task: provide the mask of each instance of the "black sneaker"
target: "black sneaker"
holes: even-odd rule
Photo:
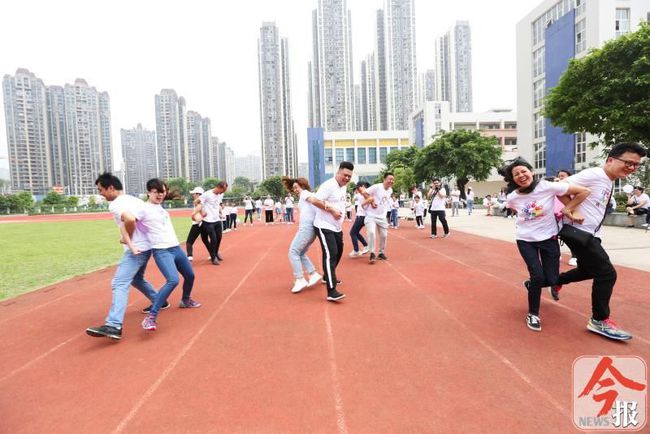
[[[150,313],[152,306],[153,305],[150,305],[144,308],[143,308],[141,312],[144,314],[146,314]],[[170,306],[169,302],[167,300],[162,307],[161,306],[160,310],[164,310],[169,308]]]
[[[223,261],[223,259],[221,255],[217,253],[216,257],[219,261]]]
[[[341,285],[342,283],[342,281],[337,279],[336,281],[337,285]],[[324,279],[322,279],[321,282],[323,284],[327,284],[327,281]]]
[[[525,280],[523,283],[523,285],[528,292],[530,289],[530,280]]]
[[[216,258],[215,258],[211,260],[211,263],[214,265],[220,265],[219,260]]]
[[[388,260],[388,259],[385,255],[384,253],[379,253],[378,256],[379,259],[384,260]]]
[[[535,315],[529,314],[527,314],[526,321],[527,327],[532,330],[535,331],[541,331],[541,321],[539,317]]]
[[[369,261],[371,264],[375,262],[376,258],[376,255],[373,253],[371,253],[369,259]]]
[[[548,287],[548,291],[550,295],[555,301],[559,301],[560,300],[559,293],[562,287],[562,285],[555,285],[557,286],[552,286]]]
[[[103,325],[98,327],[90,327],[86,329],[86,333],[90,336],[97,337],[107,337],[116,340],[120,340],[122,336],[122,332],[121,328],[118,328],[107,325]]]
[[[328,293],[327,300],[328,301],[335,302],[340,300],[344,298],[345,296],[346,295],[337,291],[333,291],[335,292]]]

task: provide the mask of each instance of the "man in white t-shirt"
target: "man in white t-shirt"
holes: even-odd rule
[[[650,222],[650,197],[644,192],[644,188],[640,186],[635,186],[632,195],[629,195],[628,198],[626,210],[630,219],[627,227],[633,227],[634,225],[633,216],[638,215],[645,215],[646,222],[642,226],[647,227]]]
[[[293,224],[294,222],[294,217],[293,213],[294,209],[294,203],[293,199],[290,194],[287,194],[287,195],[284,200],[285,204],[285,222],[288,224]]]
[[[440,179],[434,178],[426,197],[431,200],[429,208],[431,219],[431,238],[437,238],[437,219],[440,219],[444,232],[443,238],[449,237],[449,229],[445,214],[446,196],[447,198],[446,192],[441,183]]]
[[[578,210],[584,217],[582,224],[567,221],[563,222],[594,235],[585,245],[567,239],[563,240],[571,249],[577,260],[577,267],[561,274],[558,281],[559,285],[593,279],[591,299],[592,303],[592,316],[587,325],[588,330],[616,340],[630,340],[632,335],[619,328],[610,318],[610,300],[617,277],[617,273],[601,243],[600,230],[611,195],[614,181],[620,178],[625,178],[637,170],[647,152],[643,146],[635,143],[621,143],[612,147],[603,167],[586,169],[572,176],[568,177],[565,181],[589,188],[592,193],[578,206]]]
[[[133,251],[124,245],[124,254],[119,264],[111,283],[112,289],[112,303],[104,325],[97,327],[90,327],[85,330],[87,334],[94,337],[106,337],[116,340],[122,339],[122,326],[128,301],[129,288],[131,284],[145,295],[153,304],[156,300],[157,293],[149,282],[145,279],[144,274],[148,261],[151,256],[151,246],[144,228],[134,215],[139,213],[145,206],[144,202],[137,198],[124,194],[122,185],[120,180],[110,173],[103,173],[97,179],[95,183],[101,196],[110,202],[109,209],[122,233],[126,233],[130,238],[135,251]]]
[[[247,221],[250,216],[250,223],[251,227],[253,224],[253,220],[254,204],[252,198],[248,195],[246,195],[243,201],[245,213],[245,217],[243,225],[245,226]]]
[[[390,172],[386,172],[382,183],[375,184],[362,192],[363,196],[367,199],[372,198],[372,201],[367,204],[364,208],[366,215],[364,222],[368,239],[368,245],[370,253],[369,261],[372,265],[377,258],[384,260],[388,259],[385,255],[385,249],[388,231],[387,212],[391,210],[392,201],[391,198],[393,192],[392,187],[394,183],[394,174]],[[377,230],[379,233],[379,248],[378,255],[375,254],[376,240]]]
[[[338,301],[345,297],[345,294],[338,292],[336,288],[339,282],[336,277],[336,268],[341,258],[343,251],[343,241],[342,226],[345,215],[346,187],[352,177],[354,166],[351,162],[342,161],[334,177],[327,180],[320,186],[315,197],[325,203],[324,209],[317,208],[314,220],[314,224],[322,250],[322,259],[324,274],[328,292],[327,300],[333,302]]]
[[[205,214],[201,228],[208,238],[210,249],[209,248],[210,260],[213,265],[219,265],[219,261],[223,260],[219,252],[223,231],[222,219],[223,215],[221,204],[223,200],[223,196],[228,187],[228,183],[224,181],[220,181],[214,188],[203,193],[200,197],[200,203]]]

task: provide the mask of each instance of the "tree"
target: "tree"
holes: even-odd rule
[[[73,207],[77,207],[79,203],[79,198],[75,196],[69,196],[67,199],[67,206]]]
[[[482,137],[478,131],[462,130],[455,130],[450,132],[446,132],[436,137],[432,143],[426,146],[419,151],[414,167],[414,176],[418,183],[436,177],[456,177],[457,185],[464,197],[465,186],[471,178],[477,181],[482,181],[487,179],[493,169],[502,165],[501,155],[502,151],[495,137]]]
[[[19,211],[32,209],[34,203],[34,199],[31,193],[27,192],[26,190],[15,195],[16,202],[18,206]]]
[[[54,191],[51,191],[47,193],[47,195],[43,198],[42,203],[45,205],[55,206],[58,205],[64,205],[66,201],[65,197]]]
[[[393,190],[398,194],[402,192],[407,193],[409,192],[412,186],[416,185],[416,180],[414,172],[412,166],[410,167],[396,167],[392,172],[394,173],[395,181],[393,186]]]
[[[234,178],[233,184],[233,188],[236,187],[240,187],[242,188],[244,192],[253,191],[252,184],[250,181],[247,177],[239,176]]]
[[[274,197],[285,197],[286,192],[282,184],[280,176],[273,176],[262,181],[260,185],[256,191],[256,196],[259,195],[260,196],[265,194],[263,193],[269,194]]]
[[[205,180],[204,178],[202,185],[205,190],[209,190],[215,188],[218,183],[220,182],[219,179],[215,178],[206,178]]]
[[[400,167],[405,168],[409,167],[413,168],[416,161],[419,150],[416,146],[411,146],[404,149],[390,152],[386,158],[386,165],[387,171],[394,172],[396,168]]]
[[[568,133],[585,132],[601,137],[606,150],[614,143],[622,141],[632,141],[650,144],[650,24],[643,23],[637,31],[608,42],[600,49],[593,49],[586,57],[572,60],[556,87],[551,90],[545,99],[544,115],[555,125],[561,127]],[[591,143],[592,147],[599,143]]]
[[[177,178],[171,178],[165,181],[170,190],[171,191],[175,191],[179,195],[183,197],[187,197],[189,195],[189,191],[195,187],[195,184],[188,182],[185,178],[179,177]]]

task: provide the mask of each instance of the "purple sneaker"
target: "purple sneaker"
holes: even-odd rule
[[[198,302],[192,299],[188,299],[186,300],[181,300],[179,304],[179,308],[197,308],[201,306],[201,303]]]
[[[152,315],[147,315],[143,321],[142,326],[144,330],[155,331],[156,329],[156,317]]]

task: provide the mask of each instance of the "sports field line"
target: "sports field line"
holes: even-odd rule
[[[423,249],[431,252],[464,266],[472,269],[504,283],[509,286],[517,287],[519,285],[514,285],[512,281],[496,275],[455,258],[440,252],[422,243],[391,233],[391,235],[414,244]],[[575,309],[560,303],[554,303],[553,306],[561,308],[573,313],[581,317],[587,322],[590,318],[589,316]],[[633,339],[650,346],[650,341],[634,332],[633,335]],[[587,303],[591,304],[591,300],[590,296],[584,296],[579,293],[573,293],[575,297],[580,298]],[[475,236],[477,235],[469,234]]]
[[[421,290],[417,285],[392,263],[388,262],[388,265],[408,283],[412,287],[424,295],[431,303],[435,305],[437,309],[445,313],[451,320],[457,324],[475,340],[482,346],[491,353],[501,362],[509,368],[518,377],[539,395],[546,400],[558,410],[564,416],[571,420],[571,413],[559,403],[546,391],[537,385],[526,375],[511,361],[505,356],[475,333],[447,309],[432,295]]]
[[[213,313],[204,324],[180,351],[158,378],[142,396],[129,412],[118,425],[112,433],[121,433],[135,416],[140,409],[156,391],[199,339],[207,328],[232,298],[239,290],[249,277],[276,246],[276,244],[268,248],[265,252],[242,278],[236,286],[226,298]]]
[[[17,318],[26,314],[31,313],[37,310],[68,297],[73,295],[69,293],[43,303],[25,311],[21,312],[18,314],[8,318],[4,318],[0,320],[0,324],[9,321],[13,320]]]
[[[328,357],[330,366],[335,404],[335,409],[337,417],[337,422],[338,432],[341,434],[347,434],[347,427],[343,403],[342,394],[338,372],[339,372],[336,360],[336,356],[334,339],[329,312],[330,303],[326,303],[324,307],[326,332],[327,336]]]

